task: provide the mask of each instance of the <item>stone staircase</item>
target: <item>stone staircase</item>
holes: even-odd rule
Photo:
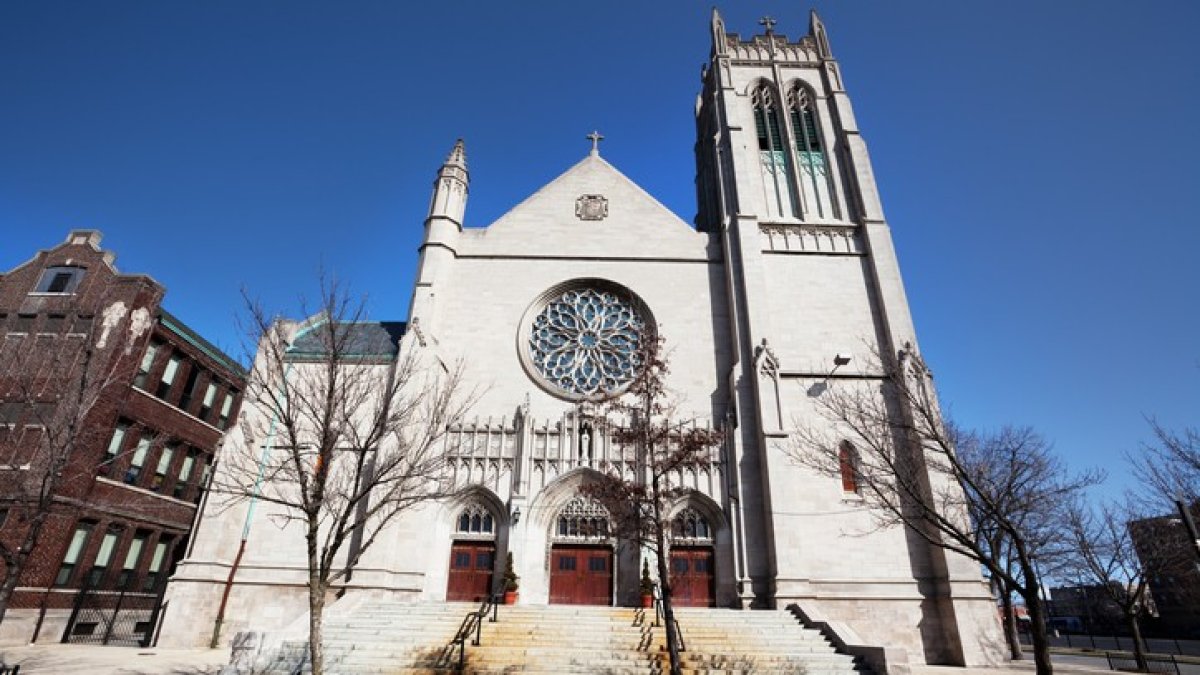
[[[325,663],[327,675],[348,675],[369,674],[408,675],[453,671],[448,668],[448,645],[468,612],[479,609],[476,603],[427,603],[405,604],[370,599],[348,611],[340,611],[336,608],[326,614],[324,624]],[[307,641],[286,641],[269,655],[267,662],[258,662],[251,671],[254,675],[288,675],[312,672],[307,660]]]
[[[747,610],[679,608],[675,610],[686,648],[682,655],[685,673],[698,674],[730,673],[832,675],[857,675],[870,672],[865,666],[858,664],[853,656],[837,653],[834,647],[816,630],[803,628],[791,613],[781,610]]]
[[[515,673],[546,674],[590,673],[607,675],[658,674],[667,670],[663,629],[652,627],[653,611],[632,608],[558,605],[554,606],[510,606],[501,608],[498,623],[484,623],[480,647],[468,647],[466,673],[485,674]]]
[[[484,675],[507,673],[545,674],[660,675],[669,671],[664,628],[653,626],[654,612],[629,607],[559,606],[500,606],[498,623],[483,622],[479,647],[467,644],[465,673]],[[455,603],[402,604],[371,599],[341,612],[331,612],[325,619],[326,672],[330,675],[439,675],[457,672],[458,649],[448,645],[468,613],[478,608],[477,604]],[[840,654],[816,631],[803,628],[791,614],[783,611],[743,611],[719,609],[678,609],[677,614],[686,648],[682,655],[685,675],[804,673],[808,675],[863,675],[852,656]],[[302,642],[285,642],[266,663],[260,662],[253,671],[257,675],[291,675],[304,660],[306,645]],[[297,672],[311,672],[305,662]]]

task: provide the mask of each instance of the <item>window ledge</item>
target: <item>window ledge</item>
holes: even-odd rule
[[[865,503],[864,498],[860,494],[847,492],[842,495],[841,501],[844,503],[861,504]]]
[[[29,296],[48,297],[67,297],[76,295],[76,292],[39,292],[36,291],[28,293]]]
[[[96,481],[123,488],[132,491],[154,497],[193,509],[197,508],[197,505],[189,501],[182,500],[169,496],[144,488],[133,486],[123,482],[100,476],[97,476]]]
[[[0,471],[27,471],[31,469],[32,465],[28,463],[19,465],[7,464],[0,464]]]

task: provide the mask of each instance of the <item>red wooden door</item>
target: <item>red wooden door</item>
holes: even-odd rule
[[[691,607],[710,607],[715,605],[713,562],[713,552],[711,548],[676,548],[671,550],[671,574],[672,598],[676,606]]]
[[[555,604],[577,604],[610,605],[612,589],[612,550],[607,546],[565,546],[557,545],[552,548],[551,564],[550,603]]]
[[[451,550],[447,597],[447,601],[477,601],[487,597],[491,593],[495,548],[493,542],[454,542]]]

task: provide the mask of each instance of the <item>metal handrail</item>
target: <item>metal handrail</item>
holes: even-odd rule
[[[471,642],[472,646],[480,646],[482,619],[492,612],[488,622],[493,623],[498,622],[498,607],[501,596],[494,595],[488,597],[483,600],[478,610],[470,612],[466,615],[448,646],[452,650],[456,645],[458,649],[458,662],[457,669],[460,673],[465,667],[465,653],[466,639],[474,631],[474,636]]]
[[[660,627],[660,619],[665,625],[665,614],[662,608],[661,588],[656,584],[654,594],[655,620],[653,627]],[[673,625],[678,644],[678,648],[680,652],[686,651],[685,641],[678,620],[674,618]]]

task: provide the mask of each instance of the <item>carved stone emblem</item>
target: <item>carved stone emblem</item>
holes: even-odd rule
[[[579,219],[587,221],[596,221],[603,220],[608,214],[608,200],[602,195],[582,195],[577,199],[576,206],[576,215]]]

